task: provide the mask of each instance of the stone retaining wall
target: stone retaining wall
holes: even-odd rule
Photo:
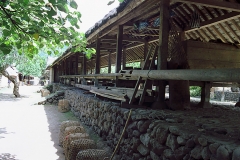
[[[227,101],[233,101],[237,102],[239,100],[240,94],[239,92],[224,92],[224,100]],[[221,101],[222,93],[222,91],[215,91],[214,94],[214,99]]]
[[[215,160],[226,160],[230,159],[235,160],[239,159],[240,155],[240,147],[239,138],[240,128],[238,124],[239,122],[239,113],[229,111],[216,108],[210,109],[193,109],[188,111],[152,110],[144,110],[136,109],[132,110],[130,121],[120,145],[120,148],[114,158],[116,160],[168,160],[208,159]],[[91,128],[102,137],[105,142],[111,147],[113,151],[116,146],[124,127],[129,113],[129,109],[120,108],[118,103],[102,100],[98,98],[86,91],[72,89],[65,91],[65,98],[69,101],[72,111],[80,120],[83,123]]]

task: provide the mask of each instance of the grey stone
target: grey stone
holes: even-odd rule
[[[193,139],[189,139],[188,141],[187,139],[186,146],[188,148],[193,148],[195,145],[195,143]]]
[[[132,137],[134,138],[132,139],[133,141],[132,149],[136,152],[138,151],[137,148],[141,143],[139,139],[137,138]]]
[[[180,131],[178,127],[176,126],[170,126],[169,129],[169,131],[175,135],[179,136],[180,135]]]
[[[201,153],[203,148],[202,146],[198,145],[191,151],[191,157],[195,158],[196,159],[201,159],[202,157]]]
[[[190,155],[188,154],[186,154],[183,158],[183,160],[189,160],[190,159]]]
[[[165,149],[163,152],[163,154],[166,158],[171,159],[175,159],[174,152],[170,149]]]
[[[212,154],[216,154],[217,150],[220,145],[219,143],[214,143],[209,145],[209,150],[210,150]]]
[[[212,154],[210,158],[210,160],[219,160],[215,157],[217,156]]]
[[[206,160],[210,159],[211,155],[211,153],[208,147],[204,147],[201,153],[203,159]]]
[[[198,139],[199,144],[204,147],[207,146],[207,142],[208,142],[206,138],[200,137]]]
[[[133,122],[132,123],[128,125],[127,129],[129,129],[136,130],[137,128],[137,121]]]
[[[154,153],[155,152],[150,151],[150,156],[152,160],[160,160],[160,157]]]
[[[166,121],[170,123],[178,123],[178,119],[171,118],[167,118]]]
[[[147,160],[152,160],[151,156],[149,155],[144,159]]]
[[[156,137],[157,141],[161,144],[164,144],[166,142],[168,135],[169,132],[168,129],[164,128],[161,128],[161,127],[157,129],[156,132]]]
[[[179,146],[179,144],[177,142],[177,137],[175,135],[171,134],[169,134],[167,138],[166,145],[166,146],[170,147],[174,152]]]
[[[225,146],[219,146],[217,150],[216,158],[218,159],[225,160],[229,160],[230,158],[229,157],[229,153],[227,149],[226,150]]]
[[[161,156],[163,152],[166,148],[166,146],[164,145],[159,144],[155,139],[151,139],[150,142],[150,143],[152,147],[152,151],[158,155]]]
[[[159,124],[155,126],[152,131],[150,135],[150,137],[156,138],[154,137],[156,137],[156,133],[157,129],[162,125]]]
[[[145,146],[142,144],[140,144],[137,148],[137,149],[141,155],[145,156],[149,154],[149,149]]]
[[[138,130],[134,130],[132,134],[134,137],[140,137],[140,132]]]
[[[240,147],[237,148],[233,151],[232,160],[240,160]]]
[[[176,160],[182,160],[185,155],[189,153],[191,149],[189,148],[185,148],[187,147],[184,146],[180,147],[174,151],[175,156]]]
[[[150,137],[148,133],[144,134],[143,133],[140,137],[140,141],[147,147],[149,147],[150,139]]]
[[[138,126],[138,130],[142,133],[146,133],[148,128],[149,128],[149,126],[151,122],[151,120],[146,120],[148,121],[141,121],[143,122],[139,121],[139,122],[137,126]]]
[[[186,139],[185,139],[180,136],[178,136],[177,139],[177,141],[179,145],[186,145],[186,141],[187,143]]]
[[[156,126],[161,122],[165,122],[161,120],[153,120],[151,124],[149,126],[150,129],[152,129]]]
[[[133,153],[133,157],[132,160],[139,160],[141,157],[142,156],[138,153]]]

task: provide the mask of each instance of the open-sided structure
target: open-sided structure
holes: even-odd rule
[[[240,78],[240,4],[239,0],[125,0],[119,7],[113,10],[86,32],[88,47],[96,48],[96,54],[90,59],[86,59],[84,53],[73,53],[68,50],[50,66],[53,71],[54,82],[58,82],[68,84],[72,84],[77,87],[89,90],[93,93],[109,98],[116,99],[122,101],[122,105],[129,107],[144,106],[150,106],[153,108],[165,108],[165,86],[169,85],[169,107],[173,109],[179,109],[188,108],[190,102],[189,89],[189,85],[197,85],[202,87],[201,107],[209,107],[210,87],[224,84],[219,82],[238,82]],[[132,62],[140,62],[140,66],[136,68],[127,65]],[[101,68],[105,68],[106,73],[101,72]]]

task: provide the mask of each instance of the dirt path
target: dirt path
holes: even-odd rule
[[[64,156],[62,153],[62,148],[58,146],[59,125],[60,125],[62,121],[70,119],[75,119],[70,112],[64,114],[57,111],[57,107],[50,105],[42,106],[44,105],[35,105],[33,104],[41,100],[40,93],[36,92],[42,87],[36,86],[21,86],[20,88],[21,98],[16,98],[11,94],[13,89],[5,88],[0,88],[0,160],[64,160]]]

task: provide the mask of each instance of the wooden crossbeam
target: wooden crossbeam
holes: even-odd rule
[[[219,17],[211,19],[212,20],[203,21],[205,22],[200,23],[200,28],[204,28],[212,26],[218,24],[222,22],[225,22],[231,20],[235,18],[240,17],[240,13],[236,12],[232,12],[230,13],[229,13]],[[185,28],[184,30],[185,32],[189,32],[200,29],[198,28],[190,28],[189,26]]]
[[[185,3],[198,5],[205,6],[209,7],[222,9],[229,10],[233,11],[240,12],[240,4],[238,3],[229,2],[225,1],[213,0],[176,0],[176,1]]]
[[[126,35],[123,35],[123,41],[127,41],[140,42],[144,43],[146,41],[144,39],[140,39],[134,38],[131,37],[131,38]],[[104,40],[117,40],[117,36],[105,36],[100,39]]]

